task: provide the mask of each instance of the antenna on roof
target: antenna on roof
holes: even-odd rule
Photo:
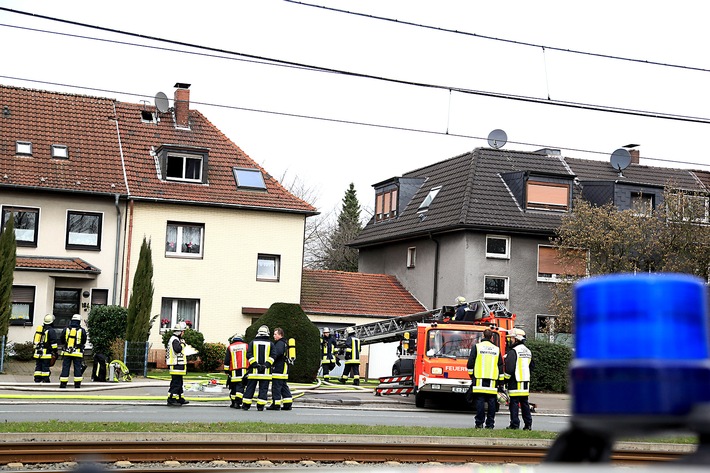
[[[169,109],[169,102],[166,94],[162,92],[158,92],[155,97],[155,105],[157,110],[161,113],[166,113]]]
[[[619,172],[618,177],[624,177],[622,171],[628,167],[631,162],[631,157],[630,153],[627,149],[623,148],[617,148],[612,154],[610,158],[610,162],[611,166]]]
[[[502,148],[507,142],[507,135],[503,130],[499,129],[495,129],[489,133],[488,138],[488,143],[492,148],[497,149]]]

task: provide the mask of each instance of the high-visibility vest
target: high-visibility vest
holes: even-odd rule
[[[228,372],[232,381],[239,382],[241,381],[245,372],[246,368],[248,368],[249,364],[247,357],[248,344],[242,341],[237,341],[230,344],[227,349],[227,361],[224,366],[224,371]]]
[[[499,368],[500,348],[487,339],[475,345],[473,349],[476,350],[476,357],[472,375],[473,379],[472,392],[476,393],[497,394],[497,382],[501,376]]]
[[[333,337],[321,338],[322,354],[322,359],[321,363],[324,364],[335,363],[335,358]]]
[[[169,373],[172,375],[183,375],[187,373],[186,357],[183,352],[185,346],[185,342],[175,335],[172,335],[168,343],[166,354],[166,363],[169,367]],[[174,346],[176,340],[181,346],[181,351],[176,353]]]
[[[272,342],[267,338],[262,339],[256,338],[249,344],[248,355],[248,360],[250,364],[249,377],[250,380],[272,380],[271,368],[266,368],[260,373],[258,369],[252,365],[256,364],[263,365],[267,363],[273,365],[274,360],[271,353],[273,346]]]
[[[529,348],[522,343],[515,346],[511,351],[511,356],[515,354],[516,358],[514,377],[515,386],[511,389],[509,386],[509,396],[529,396],[530,372],[530,366],[532,359],[532,354]]]
[[[359,339],[355,337],[349,336],[346,341],[345,356],[345,364],[360,364],[360,355],[361,343]]]

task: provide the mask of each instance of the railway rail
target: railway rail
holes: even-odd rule
[[[333,462],[355,461],[361,463],[380,463],[390,461],[405,463],[439,462],[444,463],[541,464],[547,448],[503,445],[400,444],[365,443],[281,442],[234,442],[216,441],[204,442],[98,441],[69,442],[64,441],[60,443],[34,442],[0,442],[0,465],[11,463],[34,464],[45,464],[89,461],[100,463],[114,463],[120,461],[139,463],[177,461],[181,463],[221,461],[232,462],[251,462],[267,460],[277,463],[296,463],[304,461]],[[682,452],[641,450],[625,451],[616,450],[612,457],[612,464],[635,466],[671,461],[680,458]]]

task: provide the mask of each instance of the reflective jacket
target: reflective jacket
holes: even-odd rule
[[[224,370],[230,377],[233,382],[241,382],[249,364],[247,356],[248,344],[243,341],[239,340],[231,343],[227,348],[224,363]]]
[[[361,343],[359,339],[354,336],[350,335],[346,338],[345,351],[345,364],[360,364],[360,357]]]
[[[530,371],[532,364],[532,354],[528,347],[525,346],[522,341],[517,341],[506,354],[505,365],[505,377],[507,381],[508,392],[510,396],[529,396],[530,375]]]
[[[273,345],[268,336],[258,336],[248,345],[247,357],[250,365],[248,375],[250,380],[272,380],[271,370],[274,360],[272,356]]]
[[[497,394],[497,382],[504,379],[504,367],[499,347],[492,343],[491,339],[484,339],[472,348],[467,364],[468,373],[472,380],[472,392],[476,393],[493,394]]]
[[[64,356],[83,358],[84,354],[84,349],[86,341],[86,330],[79,325],[79,321],[71,321],[69,326],[63,329],[61,337],[60,337],[64,346],[63,352]]]
[[[289,366],[287,362],[288,352],[288,347],[286,339],[282,338],[274,342],[272,354],[274,360],[273,364],[272,375],[272,379],[288,379],[288,368]]]
[[[33,357],[36,359],[51,359],[53,353],[57,352],[58,344],[57,335],[51,324],[37,325],[33,340],[34,346],[34,353]]]
[[[322,357],[321,364],[328,364],[335,363],[336,360],[334,347],[335,343],[335,338],[332,334],[328,337],[322,337],[321,340]]]
[[[186,344],[183,340],[176,335],[174,333],[169,340],[166,352],[166,363],[169,367],[169,373],[172,375],[185,375],[187,371],[186,358],[183,352]]]

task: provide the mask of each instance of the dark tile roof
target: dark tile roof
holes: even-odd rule
[[[372,316],[385,317],[398,316],[421,312],[427,310],[401,284],[394,275],[358,273],[337,271],[304,269],[301,288],[301,305],[306,313],[351,316]]]
[[[0,85],[0,187],[128,195],[137,199],[149,199],[201,205],[217,205],[312,214],[317,213],[314,207],[290,193],[196,110],[189,110],[190,129],[175,127],[172,113],[161,114],[158,123],[148,123],[141,120],[141,110],[155,112],[155,107],[119,102],[113,99],[4,86]],[[209,150],[207,184],[196,184],[161,180],[151,151],[165,145],[186,146]],[[232,172],[233,167],[259,168],[264,176],[267,191],[238,190]],[[33,156],[15,156],[15,141],[32,142]],[[51,144],[67,145],[70,159],[51,159]],[[125,179],[122,159],[125,163]]]
[[[114,101],[110,99],[59,93],[4,86],[0,85],[0,187],[15,187],[111,194],[127,194],[121,163],[114,116]],[[52,159],[51,154],[52,144],[67,145],[70,159]],[[32,142],[32,156],[16,156],[16,141]]]
[[[535,210],[524,211],[517,203],[501,176],[504,172],[529,171],[572,178],[572,173],[561,157],[498,149],[478,148],[473,151],[406,173],[401,177],[422,177],[427,179],[405,208],[400,210],[399,217],[375,223],[372,218],[352,245],[357,247],[386,241],[424,236],[432,232],[440,232],[455,229],[473,229],[533,233],[548,235],[560,224],[561,213]],[[437,186],[443,186],[421,221],[416,211],[431,189]]]
[[[614,181],[619,183],[663,187],[670,184],[675,188],[692,191],[706,191],[706,188],[694,172],[689,170],[631,164],[621,172],[623,177],[619,177],[619,171],[611,167],[609,161],[602,161],[574,158],[565,158],[566,162],[581,181]]]
[[[101,270],[80,258],[41,257],[16,256],[16,270],[23,270],[52,271],[74,272],[83,273],[100,274]]]

